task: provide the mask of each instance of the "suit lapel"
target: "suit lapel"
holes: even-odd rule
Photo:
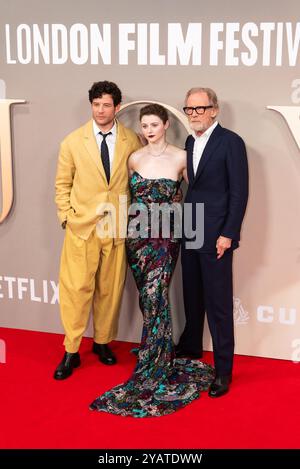
[[[84,145],[91,158],[92,158],[98,169],[101,174],[102,178],[105,182],[107,185],[107,181],[105,173],[101,159],[101,157],[97,143],[94,135],[92,121],[91,119],[86,125],[84,129]]]
[[[195,140],[193,136],[191,135],[187,138],[186,142],[186,146],[185,148],[187,152],[187,170],[188,174],[189,184],[192,184],[194,180],[193,160],[193,151]]]
[[[205,147],[199,163],[198,165],[197,172],[194,179],[194,183],[197,181],[203,171],[204,168],[219,142],[219,139],[222,134],[222,127],[218,124],[214,130],[213,131]]]
[[[111,179],[113,178],[120,164],[125,156],[124,156],[127,150],[127,139],[126,135],[124,131],[124,127],[117,120],[117,137],[115,147],[113,162],[111,173]]]

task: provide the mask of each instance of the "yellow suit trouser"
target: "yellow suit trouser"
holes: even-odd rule
[[[127,265],[126,259],[125,244],[114,245],[111,238],[99,238],[94,230],[86,241],[74,235],[67,225],[65,238],[61,257],[59,287],[61,317],[65,333],[64,345],[67,352],[73,353],[78,351],[83,334],[87,326],[91,307],[93,302],[94,342],[105,345],[116,337],[118,326],[119,309],[124,285]]]

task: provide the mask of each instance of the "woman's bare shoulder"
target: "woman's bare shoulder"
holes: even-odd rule
[[[186,151],[183,149],[177,146],[169,144],[168,147],[168,152],[173,153],[171,154],[175,156],[179,159],[185,159],[186,157]]]
[[[142,148],[141,148],[131,154],[128,159],[128,165],[131,169],[132,168],[138,163],[145,153],[144,147]]]
[[[144,148],[144,147],[137,150],[130,155],[129,160],[133,162],[133,161],[137,161],[138,160],[142,157],[145,152]]]

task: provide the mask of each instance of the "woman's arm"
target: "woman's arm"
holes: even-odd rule
[[[187,168],[185,167],[183,170],[182,174],[183,178],[188,185],[189,183],[187,171]]]
[[[188,176],[187,171],[187,154],[185,150],[182,150],[180,155],[181,169],[181,175],[186,183],[189,184]]]
[[[130,176],[132,175],[134,171],[133,162],[133,158],[132,158],[134,154],[133,152],[129,157],[127,161],[127,165],[129,177]]]

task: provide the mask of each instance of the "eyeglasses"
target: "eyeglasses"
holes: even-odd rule
[[[184,107],[183,110],[185,114],[189,116],[193,114],[193,110],[194,111],[199,115],[203,115],[207,109],[213,108],[215,106],[211,105],[207,105],[209,106],[204,106],[188,107]]]

